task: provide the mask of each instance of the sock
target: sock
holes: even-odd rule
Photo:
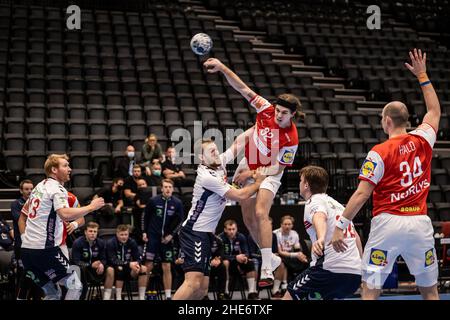
[[[163,290],[165,291],[165,294],[166,298],[170,298],[171,296],[171,291],[172,290],[168,289]]]
[[[225,289],[225,293],[228,294],[229,294],[229,280],[226,280]]]
[[[281,281],[277,279],[276,280],[275,278],[273,287],[272,292],[272,294],[275,294],[278,290],[279,292],[279,286],[280,288]]]
[[[106,300],[110,300],[112,291],[111,287],[110,289],[104,289],[104,298],[102,299]]]
[[[281,284],[281,288],[282,290],[286,290],[287,288],[287,282],[285,281],[284,280]]]
[[[249,293],[252,293],[256,292],[256,283],[255,278],[247,278],[248,287],[249,289]]]
[[[271,261],[272,253],[272,248],[262,248],[261,251],[262,260],[262,264],[261,269],[268,269],[272,271]]]
[[[122,292],[122,288],[116,288],[116,300],[122,300],[121,294]]]
[[[139,292],[139,300],[145,300],[145,296],[146,288],[145,286],[141,287],[138,288]]]

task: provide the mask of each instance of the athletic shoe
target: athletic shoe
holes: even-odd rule
[[[248,300],[260,300],[259,296],[257,292],[251,292],[253,293],[249,293],[248,296]]]
[[[274,281],[274,277],[273,272],[269,269],[262,269],[261,272],[260,281],[259,279],[258,286],[261,288],[266,288],[272,286]]]
[[[282,296],[284,296],[282,292],[278,291],[276,293],[272,294],[272,298],[276,299],[280,299],[284,297]]]

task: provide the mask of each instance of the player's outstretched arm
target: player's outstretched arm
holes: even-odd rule
[[[228,163],[235,159],[243,149],[245,146],[247,142],[251,137],[253,134],[255,127],[256,126],[252,126],[252,127],[248,129],[244,132],[239,135],[234,141],[232,145],[228,148],[224,154],[225,156],[225,163]]]
[[[214,73],[220,71],[226,78],[229,84],[249,101],[255,97],[256,93],[249,88],[235,73],[226,66],[219,60],[215,58],[211,58],[204,62],[204,65],[209,73]]]
[[[344,241],[343,230],[346,230],[348,226],[359,211],[371,195],[375,187],[375,186],[370,183],[366,181],[360,181],[357,190],[353,194],[350,199],[342,215],[338,221],[334,231],[332,239],[330,243],[337,252],[343,252],[346,250],[347,246]]]
[[[240,201],[245,200],[249,198],[255,193],[257,192],[263,180],[265,179],[266,175],[262,174],[260,169],[257,169],[254,176],[255,182],[241,189],[229,188],[231,189],[227,191],[224,196],[228,199],[236,201]]]
[[[104,199],[100,197],[100,198],[93,199],[89,205],[77,208],[62,208],[57,210],[57,214],[61,217],[62,220],[67,221],[75,220],[82,217],[91,212],[99,209],[104,206]]]
[[[428,124],[432,126],[435,130],[437,132],[439,128],[439,123],[441,114],[441,110],[439,100],[434,88],[431,83],[426,73],[426,53],[422,54],[421,50],[414,49],[413,52],[409,51],[409,55],[411,59],[411,64],[407,63],[404,65],[418,78],[424,97],[425,103],[427,108],[427,112],[424,117],[423,122]]]

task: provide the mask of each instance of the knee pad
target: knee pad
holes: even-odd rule
[[[43,290],[45,295],[44,300],[60,300],[62,295],[60,287],[56,284],[51,281],[47,282],[42,288]]]
[[[434,286],[437,282],[438,278],[438,268],[434,268],[434,269],[427,272],[425,272],[415,275],[415,281],[417,286],[422,287],[430,287]]]

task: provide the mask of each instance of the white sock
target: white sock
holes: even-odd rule
[[[110,300],[111,298],[112,289],[110,288],[108,289],[104,289],[104,298],[102,299],[106,300]]]
[[[272,254],[272,248],[262,248],[261,251],[262,260],[262,264],[261,269],[268,269],[272,270],[271,262]]]
[[[229,280],[226,280],[225,291],[226,294],[229,294]]]
[[[285,281],[284,280],[281,284],[281,289],[283,290],[287,289],[287,282]]]
[[[274,281],[273,290],[272,288],[272,293],[275,294],[278,290],[279,292],[279,288],[281,284],[281,281],[277,279],[275,279]]]
[[[122,300],[121,294],[122,292],[122,288],[116,288],[116,300]]]
[[[139,300],[145,300],[145,296],[146,288],[144,285],[144,287],[140,287],[138,288],[139,292]]]
[[[171,298],[171,290],[169,289],[165,289],[164,292],[165,290],[165,294],[166,298]]]
[[[248,287],[249,289],[249,293],[252,293],[256,292],[256,283],[255,278],[247,278]]]

